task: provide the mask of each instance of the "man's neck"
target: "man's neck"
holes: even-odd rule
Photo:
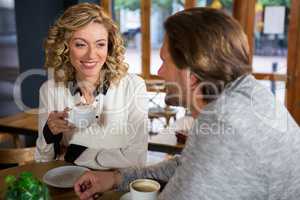
[[[190,109],[191,115],[194,119],[196,119],[206,104],[202,99],[197,99],[199,100],[196,100],[194,105],[191,105]]]

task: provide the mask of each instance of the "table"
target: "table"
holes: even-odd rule
[[[0,119],[0,132],[10,133],[14,134],[27,135],[31,136],[36,135],[37,137],[38,127],[38,109],[32,109],[26,112],[21,112],[14,115],[9,116],[1,118]]]
[[[22,112],[8,117],[0,118],[0,132],[16,134],[33,136],[38,137],[38,109],[33,109],[26,112]],[[148,145],[148,149],[152,151],[157,151],[172,154],[180,153],[185,145],[179,144],[178,145],[175,133],[170,133],[166,134],[164,133],[160,133],[153,136],[149,136]]]
[[[152,151],[164,152],[170,154],[180,154],[183,149],[185,145],[177,142],[177,139],[174,132],[170,130],[166,129],[163,129],[161,132],[156,135],[149,135],[148,144],[148,149]]]
[[[69,165],[63,161],[52,161],[50,162],[44,163],[40,163],[34,162],[26,165],[10,168],[3,170],[0,171],[0,199],[4,198],[5,190],[6,192],[6,187],[4,181],[5,176],[9,175],[13,175],[18,176],[20,173],[25,171],[32,172],[34,176],[41,180],[43,176],[47,171],[58,166]],[[53,188],[55,187],[48,186],[52,200],[63,200],[61,199],[73,200],[78,199],[74,192],[73,188],[67,189]],[[114,191],[109,191],[111,192],[104,193],[104,195],[98,200],[119,200],[123,193]]]

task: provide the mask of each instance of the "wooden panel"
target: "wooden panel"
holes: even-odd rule
[[[156,81],[156,79],[160,80],[164,80],[157,75],[150,75],[149,79],[150,78],[151,79],[155,79]]]
[[[197,5],[197,1],[195,0],[185,0],[185,9],[195,7]]]
[[[34,159],[35,147],[27,147],[29,148],[24,148],[6,149],[0,149],[0,163],[5,164],[23,164],[27,162],[33,161]]]
[[[29,135],[29,136],[37,138],[38,132],[38,114],[37,116],[38,111],[37,109],[33,109],[26,112],[17,113],[17,114],[11,116],[0,118],[0,133],[10,133],[15,137],[19,134],[24,135]],[[18,142],[16,139],[18,138],[15,138],[15,141]]]
[[[102,8],[103,6],[103,8],[108,15],[111,16],[112,16],[112,4],[111,0],[100,0],[100,4]]]
[[[288,59],[287,63],[288,67],[287,72],[288,77],[287,84],[287,107],[300,126],[300,0],[292,0],[290,9],[290,20],[288,38]]]
[[[37,124],[38,124],[38,120],[37,109],[33,109],[26,112],[26,113],[24,112],[18,113],[14,115],[6,117],[0,118],[0,127],[6,127],[18,128],[26,130],[26,129],[31,130],[36,130],[38,129]],[[1,129],[2,132],[6,132],[8,130],[2,130],[2,128]]]
[[[142,61],[142,76],[146,79],[148,79],[150,75],[150,70],[151,50],[151,46],[150,39],[151,41],[150,34],[150,28],[151,8],[151,1],[147,0],[141,0],[141,29],[142,43],[141,47]]]
[[[250,50],[250,55],[253,55],[253,46],[254,39],[253,41],[254,30],[255,10],[255,8],[256,0],[234,0],[233,5],[233,14],[234,18],[238,20],[243,28],[248,38]]]
[[[253,75],[254,75],[256,79],[261,80],[265,80],[280,81],[285,81],[287,80],[287,76],[283,74],[279,74],[265,73],[253,73]]]

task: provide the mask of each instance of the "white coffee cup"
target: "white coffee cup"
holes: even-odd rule
[[[68,112],[68,116],[67,120],[78,128],[86,128],[96,121],[96,112],[95,108],[91,105],[79,105],[75,106],[71,109]]]
[[[130,188],[131,200],[157,200],[159,189],[160,191],[160,184],[156,181],[148,179],[138,179],[130,183]]]

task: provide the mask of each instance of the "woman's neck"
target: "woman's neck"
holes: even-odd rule
[[[79,84],[80,89],[90,91],[92,93],[95,89],[99,83],[99,77],[87,77],[83,78],[79,76],[76,76],[76,79]]]
[[[99,78],[95,77],[82,78],[82,77],[77,76],[76,79],[78,83],[78,85],[82,93],[82,94],[86,100],[88,104],[92,102],[93,100],[93,93],[98,85],[99,81]]]

